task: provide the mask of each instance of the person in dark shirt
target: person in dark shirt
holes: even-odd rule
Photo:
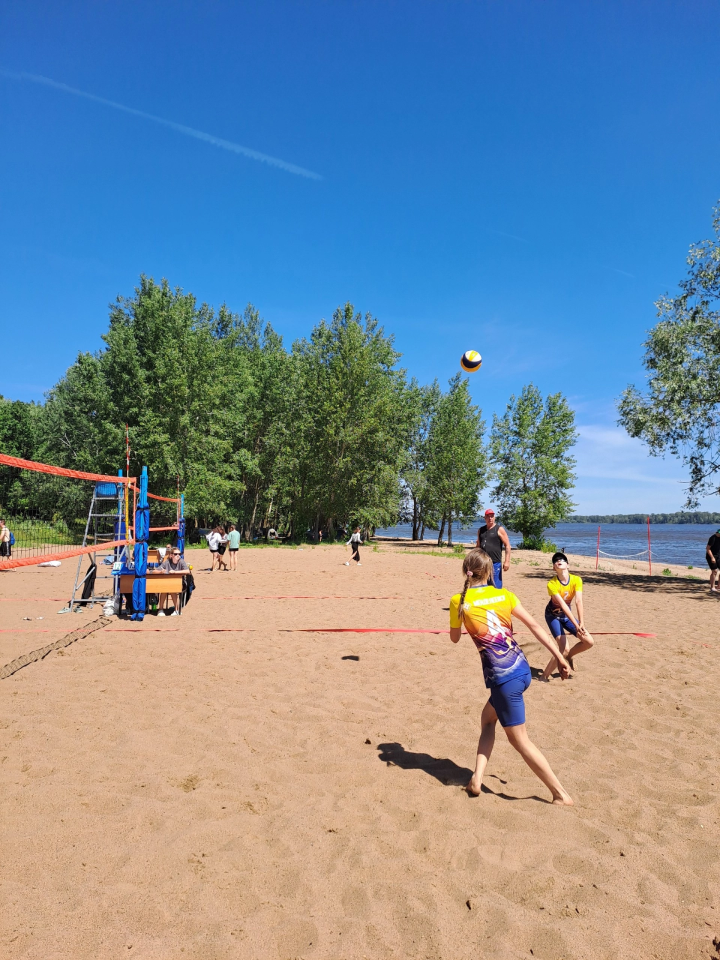
[[[502,573],[509,570],[511,547],[508,535],[504,527],[496,523],[495,512],[490,508],[485,511],[485,526],[479,527],[476,546],[487,553],[493,563],[493,579],[488,583],[502,590]],[[503,546],[505,550],[504,563],[502,554]]]
[[[720,528],[709,538],[706,549],[706,556],[710,572],[710,588],[711,592],[718,592],[717,585],[720,578]]]

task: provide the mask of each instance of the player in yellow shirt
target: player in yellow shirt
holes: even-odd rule
[[[513,637],[512,618],[517,617],[558,660],[563,678],[569,674],[569,667],[557,645],[523,607],[512,592],[487,584],[492,574],[492,561],[486,552],[478,548],[468,552],[463,563],[463,572],[466,577],[462,592],[452,597],[450,604],[450,636],[453,643],[460,641],[463,623],[480,653],[485,684],[490,689],[490,696],[482,711],[480,736],[474,773],[466,788],[470,794],[480,795],[483,775],[494,745],[496,725],[499,719],[511,744],[552,793],[554,804],[572,805],[572,800],[560,783],[543,754],[530,740],[525,725],[525,707],[523,697],[531,682],[531,672],[525,655]]]
[[[569,573],[567,557],[561,552],[556,552],[552,558],[554,577],[546,586],[550,598],[545,611],[546,622],[559,648],[574,670],[574,657],[595,645],[593,638],[584,626],[583,617],[583,602],[582,579],[578,576]],[[541,679],[547,682],[557,666],[557,660],[553,657],[544,669]],[[566,654],[567,644],[567,632],[579,638],[577,642]],[[573,598],[576,604],[577,618],[572,613]]]

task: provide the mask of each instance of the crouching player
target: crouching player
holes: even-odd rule
[[[574,671],[573,657],[588,650],[594,645],[594,640],[583,624],[583,603],[582,580],[579,576],[570,574],[567,558],[563,552],[556,552],[552,558],[553,568],[555,575],[547,586],[550,599],[545,611],[546,623],[558,646]],[[557,659],[551,658],[540,679],[547,681],[558,666]],[[577,642],[566,653],[567,643],[567,632],[577,638]],[[572,608],[573,598],[576,606],[577,617],[573,615]]]

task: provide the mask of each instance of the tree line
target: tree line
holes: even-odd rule
[[[650,524],[707,524],[720,523],[720,513],[714,512],[692,511],[682,511],[671,513],[645,513],[610,515],[589,515],[585,516],[573,515],[568,518],[568,522],[576,523],[623,524],[645,524],[649,516]]]
[[[357,523],[367,532],[402,521],[411,522],[413,539],[423,539],[426,528],[439,529],[439,540],[452,544],[453,527],[475,519],[483,490],[488,490],[505,525],[523,533],[526,545],[541,544],[544,529],[570,516],[574,461],[568,453],[576,438],[573,413],[560,393],[544,398],[532,383],[510,399],[502,416],[495,415],[488,438],[480,409],[472,403],[466,378],[456,375],[443,390],[437,382],[422,386],[401,367],[393,339],[370,314],[360,315],[349,302],[286,350],[281,338],[250,304],[242,314],[197,303],[193,295],[143,276],[132,297],[119,297],[112,305],[103,348],[95,353],[82,352],[41,404],[0,401],[0,451],[79,470],[114,474],[125,462],[127,423],[131,449],[131,474],[147,464],[153,491],[167,497],[184,490],[187,517],[192,528],[232,520],[248,540],[271,526],[290,539],[317,535],[321,529],[332,539],[340,529]]]

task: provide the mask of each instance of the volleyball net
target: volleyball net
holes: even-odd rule
[[[130,531],[127,524],[129,492],[135,478],[99,474],[62,468],[0,453],[0,541],[0,571],[61,560],[87,553],[120,549],[128,545]]]

